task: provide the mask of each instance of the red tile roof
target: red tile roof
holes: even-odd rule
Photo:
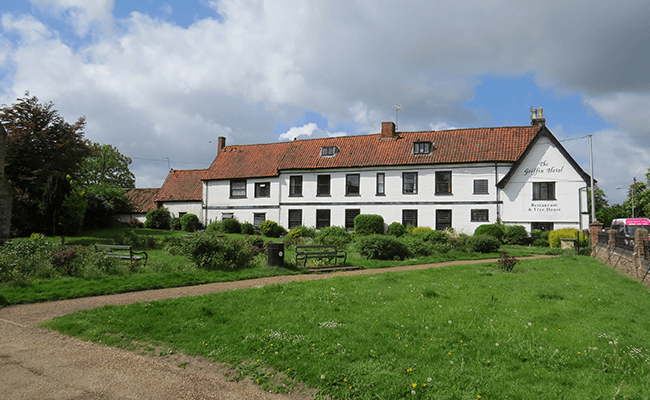
[[[154,200],[158,193],[160,189],[158,188],[133,188],[131,189],[127,189],[125,193],[131,209],[131,212],[136,213],[145,213],[153,209],[158,208]]]
[[[540,130],[538,126],[524,126],[522,127],[507,127],[462,129],[442,131],[397,132],[393,138],[382,139],[380,134],[301,140],[271,144],[236,146],[227,146],[221,151],[204,177],[205,180],[277,176],[281,170],[304,169],[347,168],[373,166],[387,166],[484,162],[516,162]],[[434,142],[433,152],[427,155],[412,155],[414,142]],[[338,153],[332,157],[320,157],[322,147],[338,146]]]
[[[193,169],[189,170],[171,170],[168,175],[155,200],[160,201],[201,201],[202,197],[202,179],[207,170],[203,169]]]

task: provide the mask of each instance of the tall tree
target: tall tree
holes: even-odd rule
[[[90,154],[88,142],[84,137],[85,118],[81,117],[73,124],[67,123],[53,107],[53,102],[42,104],[37,97],[26,95],[10,106],[4,105],[0,108],[0,118],[7,132],[7,150],[5,170],[6,176],[17,192],[12,215],[13,226],[17,228],[16,233],[21,235],[36,232],[55,234],[65,211],[64,201],[72,189],[69,180],[76,178],[82,159]]]
[[[80,173],[80,182],[86,189],[88,204],[84,225],[88,228],[99,228],[109,226],[112,222],[114,214],[126,208],[128,203],[124,189],[135,188],[135,176],[129,169],[132,160],[120,153],[118,149],[110,144],[104,145],[94,142],[91,146],[91,154],[82,161]]]

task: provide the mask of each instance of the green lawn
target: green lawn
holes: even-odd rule
[[[290,391],[296,388],[289,382],[301,382],[318,390],[317,398],[352,399],[434,398],[439,399],[647,399],[650,392],[650,293],[640,284],[621,276],[589,257],[567,256],[556,258],[521,262],[511,274],[497,272],[491,265],[462,266],[306,281],[178,299],[104,307],[80,312],[45,323],[47,327],[87,340],[131,348],[134,340],[143,348],[159,348],[161,353],[182,352],[232,364],[239,371],[230,378],[239,379],[246,373],[265,390]],[[276,382],[281,376],[287,388]]]
[[[29,279],[6,283],[0,283],[0,306],[48,301],[172,287],[178,287],[216,282],[239,280],[278,275],[302,274],[307,272],[295,267],[295,252],[290,247],[286,249],[284,258],[285,264],[284,268],[268,268],[265,255],[258,256],[257,267],[236,271],[207,271],[199,269],[186,257],[179,255],[173,255],[163,250],[165,240],[171,238],[179,238],[188,232],[141,229],[113,228],[84,232],[80,235],[66,237],[66,244],[91,251],[95,243],[111,243],[126,232],[133,232],[139,237],[152,237],[155,241],[153,249],[148,249],[149,260],[145,268],[129,268],[128,260],[118,272],[112,275],[89,273],[83,276],[51,276],[45,279]],[[416,265],[457,260],[466,260],[498,258],[499,253],[483,254],[453,251],[422,258],[393,261],[367,260],[354,251],[353,246],[348,246],[348,264],[364,268],[382,268],[403,265]],[[546,253],[550,249],[521,246],[502,246],[511,255],[520,257]],[[47,242],[60,243],[61,237],[47,237]],[[260,236],[260,240],[282,242],[283,239],[272,239]],[[231,237],[244,237],[244,235],[227,235]],[[15,239],[16,243],[30,239]]]

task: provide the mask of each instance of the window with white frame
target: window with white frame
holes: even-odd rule
[[[435,174],[436,184],[435,182],[436,191],[436,195],[452,194],[451,177],[451,171],[437,171]]]
[[[555,186],[555,182],[533,182],[533,200],[556,200]]]
[[[292,197],[301,197],[302,195],[302,185],[303,177],[301,176],[290,176],[290,187],[289,196]]]
[[[256,182],[255,185],[255,197],[257,198],[270,197],[270,182]]]
[[[330,194],[330,183],[331,179],[330,175],[318,175],[317,178],[317,196],[329,196]]]
[[[230,197],[233,198],[245,198],[246,196],[246,180],[231,180],[230,183]]]
[[[361,212],[360,209],[346,209],[345,212],[345,228],[348,229],[354,229],[354,220],[356,216],[360,215]]]
[[[489,222],[489,210],[485,209],[474,209],[476,210],[471,210],[471,222]]]
[[[295,209],[293,210],[289,210],[288,213],[288,229],[292,229],[298,226],[302,225],[302,210],[300,209]]]
[[[432,151],[433,146],[432,142],[414,142],[413,150],[413,154],[416,155],[421,155],[430,154]]]
[[[347,174],[346,177],[346,195],[359,195],[360,193],[360,174]]]
[[[329,146],[325,147],[321,147],[321,157],[331,157],[337,154],[338,152],[338,148],[335,146]]]
[[[418,176],[417,172],[403,172],[403,194],[417,194],[417,180]]]
[[[376,194],[379,195],[385,195],[385,173],[377,173],[376,178]]]
[[[259,227],[262,223],[266,221],[266,214],[264,213],[254,213],[253,224],[255,227],[259,228]]]
[[[473,182],[473,194],[489,194],[488,191],[488,180],[486,179],[475,179]]]
[[[418,211],[419,210],[416,209],[412,210],[402,210],[402,223],[405,227],[411,225],[409,226],[417,227],[418,225]]]
[[[452,227],[452,214],[451,210],[436,210],[436,230],[444,230]]]
[[[331,212],[331,210],[327,209],[319,209],[321,210],[316,210],[316,228],[319,229],[323,228],[328,227],[330,226]]]

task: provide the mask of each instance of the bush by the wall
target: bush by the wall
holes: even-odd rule
[[[410,234],[406,234],[398,238],[399,241],[405,244],[408,250],[409,256],[414,257],[424,257],[432,255],[435,251],[433,242],[421,240],[417,235]]]
[[[257,235],[258,233],[253,224],[249,223],[250,222],[246,222],[241,224],[241,233],[248,235]]]
[[[502,238],[503,243],[507,244],[520,245],[525,245],[530,242],[528,234],[524,226],[518,225],[505,225],[505,232]]]
[[[147,235],[139,235],[132,230],[126,230],[116,237],[115,240],[117,244],[131,246],[135,249],[154,249],[155,240],[153,236]]]
[[[317,235],[316,229],[301,225],[294,228],[286,234],[287,238],[295,239],[300,238],[315,238]]]
[[[352,239],[350,234],[344,227],[334,226],[330,226],[319,230],[316,235],[316,238],[319,243],[323,245],[331,245],[336,246],[343,249],[350,243]]]
[[[170,220],[170,230],[174,231],[178,231],[182,229],[181,220],[180,218],[176,217],[172,217]]]
[[[224,233],[241,233],[241,224],[234,218],[227,218],[229,219],[224,219],[221,221],[222,223],[221,227]]]
[[[146,220],[143,227],[150,229],[157,229],[170,230],[170,222],[171,218],[170,214],[168,210],[164,208],[159,208],[148,211],[146,215]]]
[[[205,232],[207,233],[214,234],[223,233],[222,222],[220,221],[214,221],[209,223],[206,227]]]
[[[549,233],[549,243],[551,248],[561,248],[561,238],[569,238],[576,239],[576,235],[578,232],[578,230],[574,228],[567,228],[563,229],[554,230]],[[579,238],[580,242],[580,246],[588,246],[588,238],[584,232],[580,232],[580,236]]]
[[[498,223],[494,224],[487,224],[481,225],[475,229],[474,235],[487,235],[495,237],[500,240],[502,240],[505,234],[505,227],[501,224]]]
[[[251,240],[243,239],[233,239],[221,237],[210,234],[200,234],[188,240],[183,243],[183,250],[185,255],[196,264],[198,268],[209,270],[236,270],[251,267],[258,252]]]
[[[394,222],[389,225],[387,232],[388,234],[396,237],[400,237],[405,234],[407,233],[407,228],[399,222]]]
[[[183,215],[180,219],[182,230],[188,232],[195,232],[200,226],[200,222],[198,216],[195,214],[190,213]]]
[[[533,240],[532,245],[532,246],[539,247],[549,247],[550,245],[549,240],[547,239],[540,239],[542,238]]]
[[[406,258],[409,254],[407,246],[394,237],[375,234],[359,237],[357,238],[356,245],[359,254],[367,259],[390,260],[400,260]]]
[[[448,243],[449,236],[444,231],[432,230],[430,229],[416,233],[415,230],[413,232],[417,237],[424,241],[435,243]]]
[[[360,214],[355,217],[354,222],[354,231],[356,235],[371,235],[376,234],[383,235],[384,231],[384,220],[382,216],[373,214]]]
[[[468,238],[467,241],[467,247],[468,251],[472,252],[481,253],[489,253],[496,252],[501,246],[501,241],[495,237],[488,235],[475,235]]]
[[[531,240],[535,241],[536,240],[540,239],[544,239],[548,241],[550,231],[534,230],[531,233]]]
[[[286,235],[286,230],[282,226],[271,220],[266,220],[260,225],[260,229],[263,234],[268,237],[277,238],[283,235]]]
[[[433,231],[433,229],[429,227],[414,227],[408,232],[415,234],[419,234]]]

